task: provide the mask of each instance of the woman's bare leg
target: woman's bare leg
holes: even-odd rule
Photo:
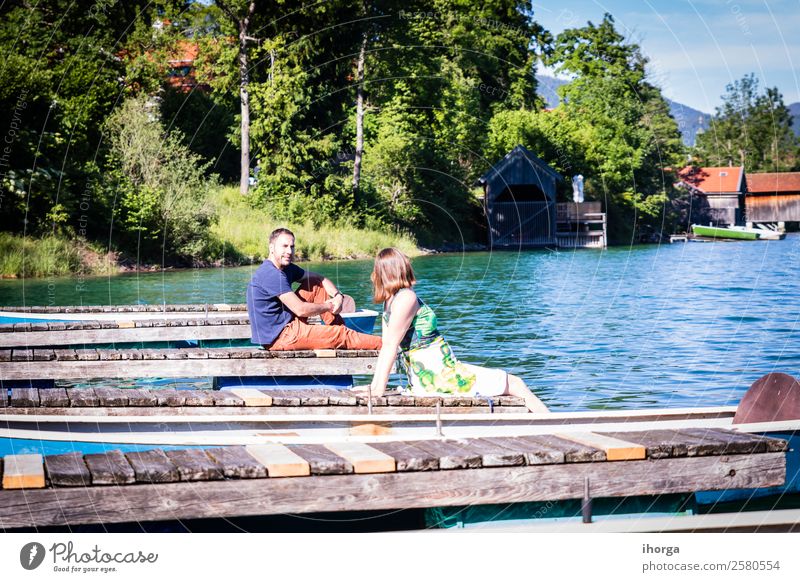
[[[512,374],[508,374],[508,383],[506,393],[524,399],[526,406],[530,412],[541,413],[551,412],[538,397],[532,393],[521,378]]]

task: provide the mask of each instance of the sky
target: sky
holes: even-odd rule
[[[800,100],[800,0],[558,0],[534,2],[535,20],[555,34],[565,29],[585,26],[588,20],[598,25],[606,12],[613,14],[618,31],[640,46],[651,62],[648,67],[651,82],[660,86],[665,97],[710,114],[719,105],[726,86],[750,73],[755,73],[761,87],[778,87],[787,106]],[[539,73],[549,73],[540,67]]]

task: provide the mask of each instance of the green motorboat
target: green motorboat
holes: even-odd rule
[[[756,240],[759,238],[759,234],[752,229],[748,229],[732,227],[725,228],[723,227],[705,226],[693,224],[692,229],[693,233],[697,236],[720,239]]]

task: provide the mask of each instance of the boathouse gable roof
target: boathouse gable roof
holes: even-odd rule
[[[709,195],[740,194],[745,190],[744,166],[708,167],[687,166],[678,172],[679,183],[684,185],[697,192]]]
[[[485,186],[490,186],[487,190],[487,195],[490,199],[498,195],[508,186],[527,184],[541,185],[546,182],[563,182],[563,178],[545,162],[539,158],[522,145],[518,145],[488,171],[478,179],[478,184]],[[546,193],[550,188],[543,188]]]

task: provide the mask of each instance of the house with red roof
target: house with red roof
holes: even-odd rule
[[[746,179],[747,187],[745,195],[746,219],[747,223],[775,223],[800,222],[800,172],[783,172],[781,173],[756,173],[748,174]]]
[[[689,166],[678,171],[678,186],[686,189],[692,194],[697,194],[703,197],[707,203],[703,218],[703,222],[712,222],[716,225],[721,226],[744,224],[745,192],[746,185],[744,167],[740,166],[716,167],[703,167]]]
[[[744,167],[704,167],[688,166],[678,172],[678,181],[675,186],[686,188],[693,195],[697,194],[702,201],[701,212],[691,219],[696,222],[703,224],[710,222],[719,226],[765,224],[775,224],[782,227],[788,222],[800,223],[800,172],[764,173],[755,173],[745,174]]]

